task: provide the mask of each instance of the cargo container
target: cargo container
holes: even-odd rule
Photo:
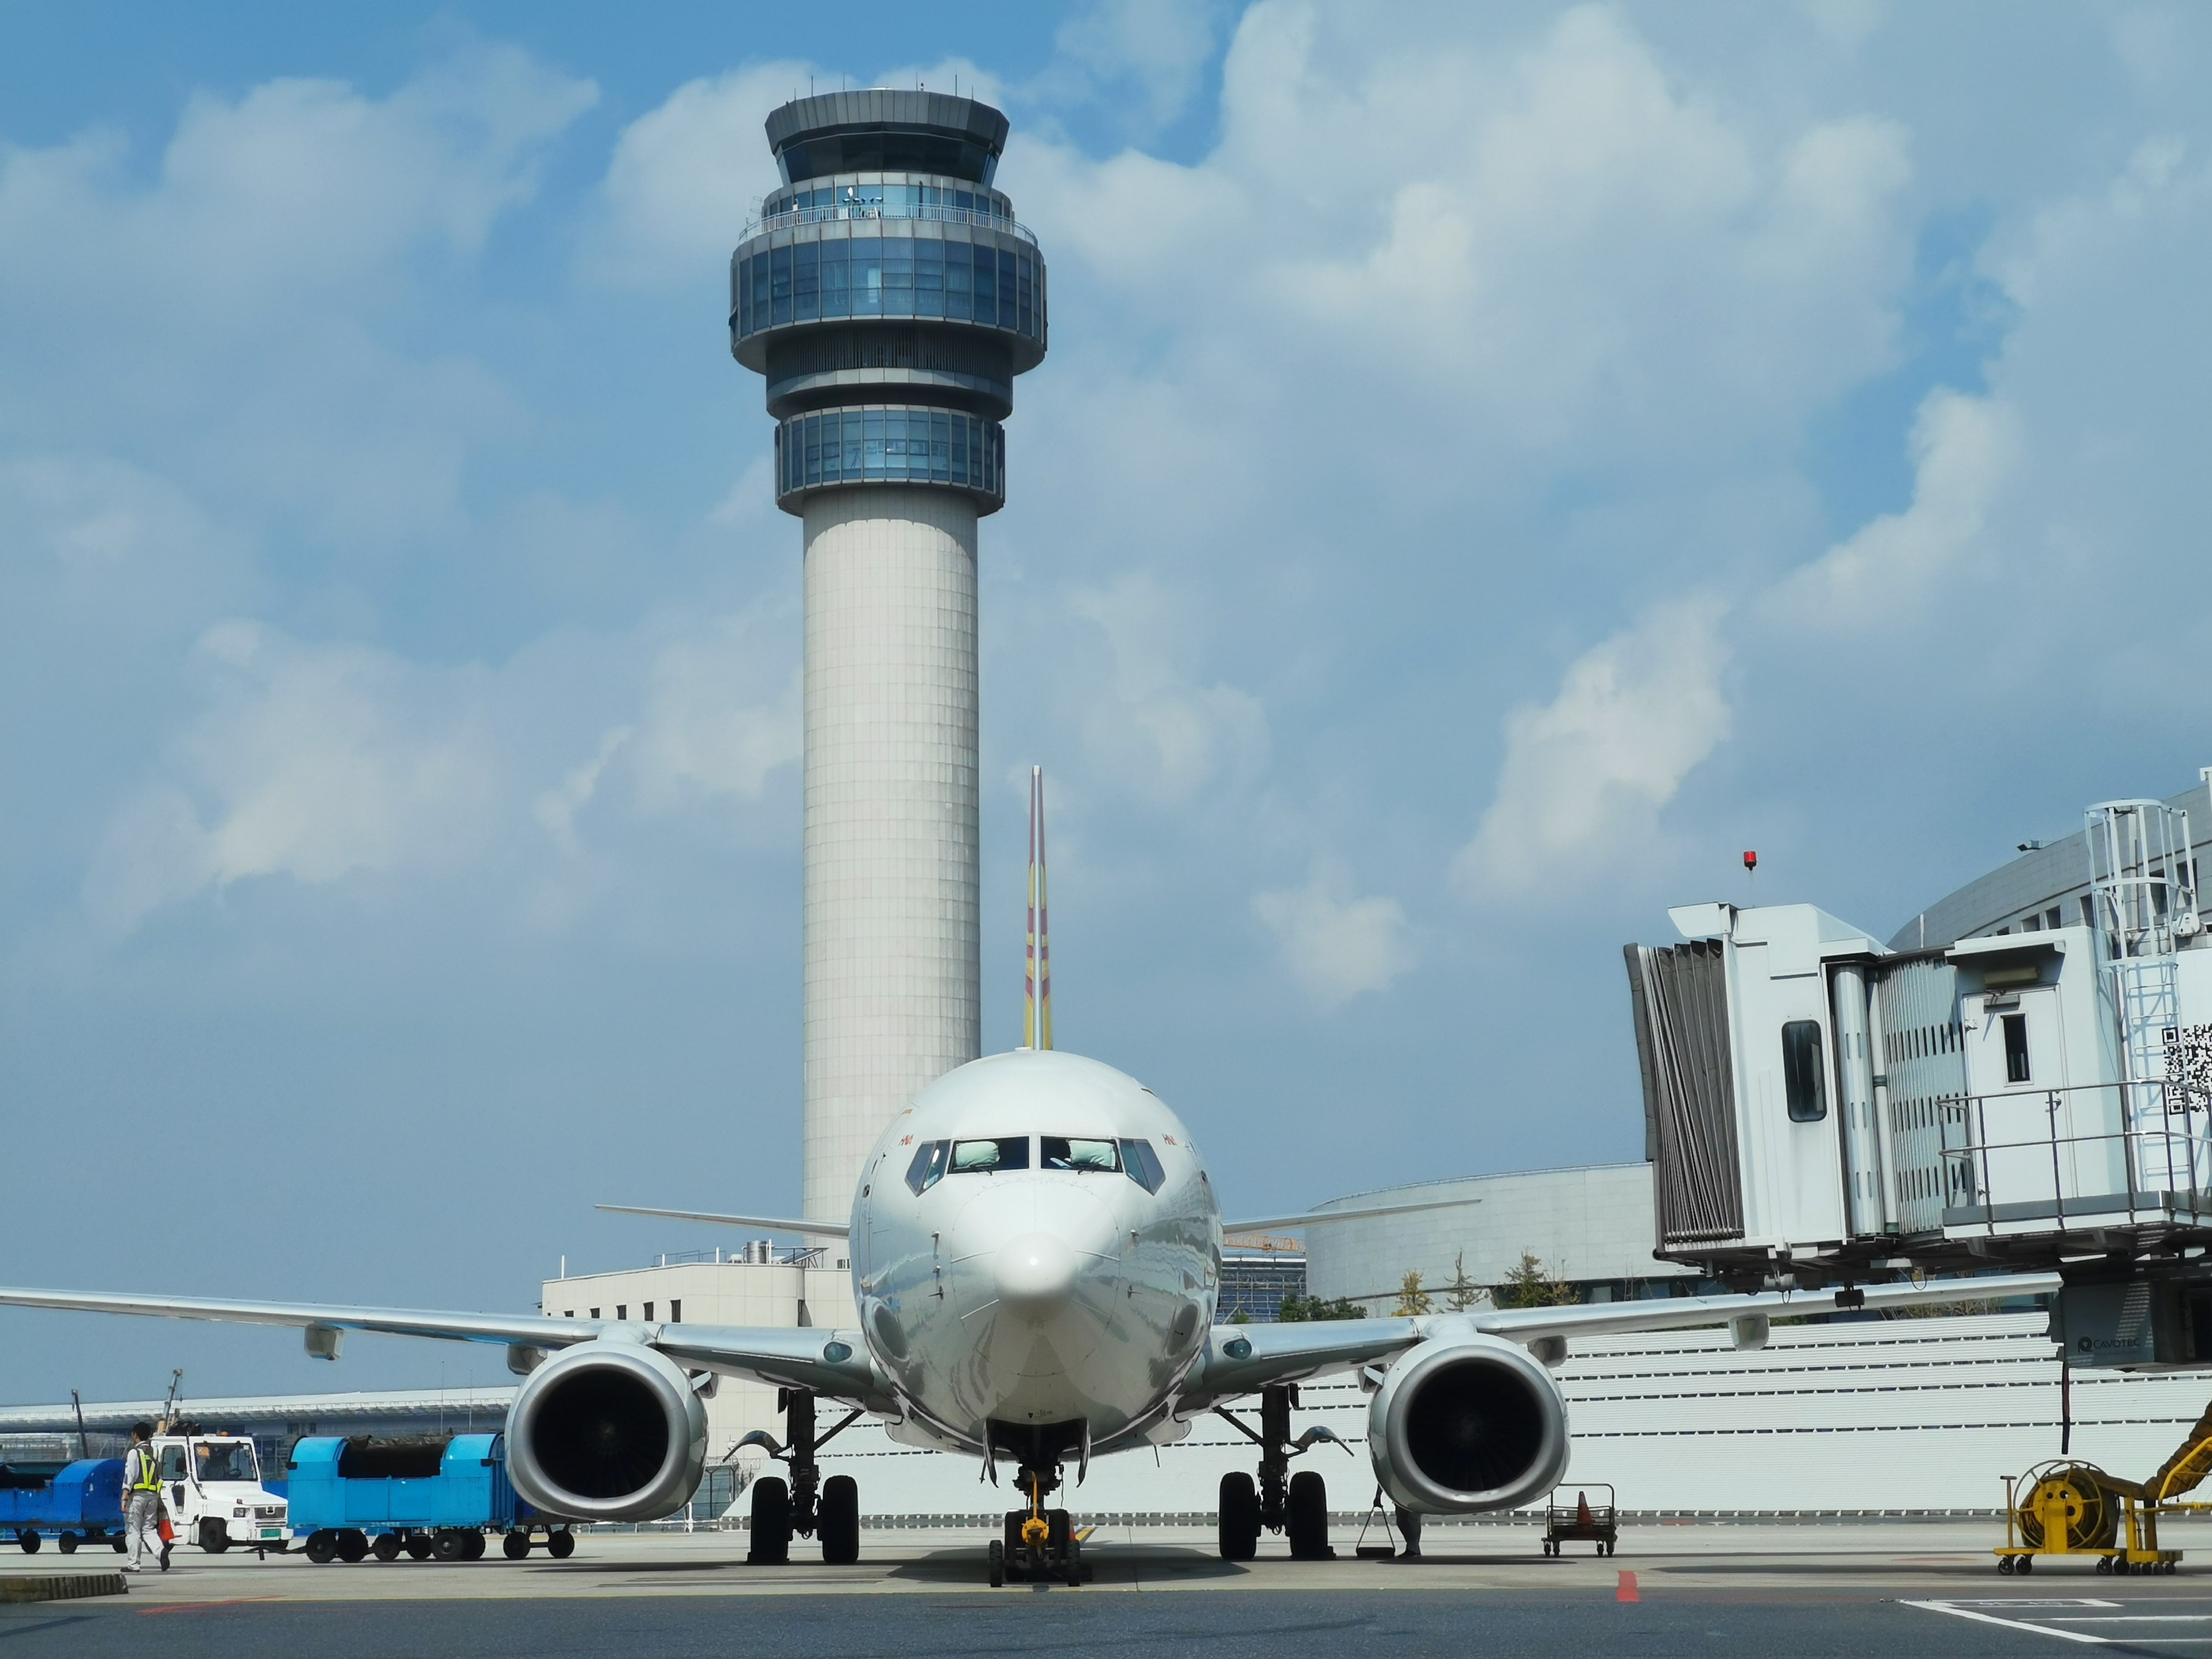
[[[541,1544],[556,1559],[571,1554],[574,1540],[565,1522],[541,1515],[517,1499],[507,1476],[501,1434],[465,1434],[406,1439],[305,1437],[295,1444],[288,1466],[291,1524],[311,1561],[358,1561],[371,1554],[387,1563],[404,1554],[414,1559],[470,1560],[484,1555],[487,1534],[501,1534],[503,1554],[520,1560]]]

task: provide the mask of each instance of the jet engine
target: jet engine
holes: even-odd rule
[[[507,1470],[515,1492],[526,1502],[552,1515],[579,1521],[632,1521],[664,1517],[687,1502],[701,1481],[707,1443],[705,1411],[684,1372],[665,1356],[640,1344],[601,1339],[568,1346],[539,1366],[522,1383],[510,1409],[506,1432]]]
[[[1516,1343],[1472,1334],[1425,1340],[1390,1366],[1370,1402],[1369,1443],[1379,1483],[1400,1505],[1421,1513],[1469,1512],[1515,1507],[1550,1491],[1564,1476],[1569,1455],[1565,1403],[1548,1371]]]

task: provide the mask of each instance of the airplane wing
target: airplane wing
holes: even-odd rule
[[[600,1211],[749,1227],[771,1232],[789,1233],[809,1237],[842,1239],[849,1237],[849,1224],[843,1223],[829,1223],[674,1209],[601,1204],[593,1206]]]
[[[1874,1310],[1981,1301],[2057,1292],[2062,1282],[2057,1273],[2029,1273],[1805,1291],[1780,1291],[1516,1309],[1488,1308],[1414,1316],[1217,1327],[1176,1407],[1179,1417],[1206,1409],[1216,1401],[1276,1383],[1294,1382],[1389,1359],[1426,1338],[1480,1334],[1522,1341],[1718,1325],[1747,1315],[1785,1317],[1859,1308]]]
[[[1277,1229],[1289,1231],[1316,1224],[1438,1209],[1463,1207],[1467,1201],[1463,1197],[1444,1200],[1297,1213],[1249,1219],[1224,1220],[1222,1224],[1224,1232],[1232,1234]]]
[[[492,1315],[210,1298],[0,1288],[0,1304],[407,1336],[507,1345],[510,1348],[553,1350],[618,1333],[667,1354],[680,1365],[785,1386],[802,1387],[878,1410],[896,1409],[888,1382],[877,1372],[860,1334],[809,1328],[746,1328],[551,1317],[541,1315]]]

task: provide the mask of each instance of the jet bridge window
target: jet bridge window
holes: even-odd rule
[[[1164,1182],[1164,1170],[1149,1142],[1140,1139],[1122,1139],[1120,1143],[1123,1170],[1148,1193],[1157,1193]]]
[[[951,1143],[945,1139],[922,1143],[917,1146],[905,1178],[910,1191],[918,1196],[937,1183],[945,1173]]]
[[[1040,1164],[1042,1169],[1064,1171],[1113,1173],[1121,1170],[1121,1160],[1114,1140],[1042,1136],[1040,1146]]]
[[[2024,1014],[2013,1013],[2002,1016],[2001,1021],[2008,1082],[2013,1084],[2027,1083],[2032,1080],[2026,1018]]]
[[[1820,1121],[1826,1115],[1820,1025],[1814,1020],[1787,1021],[1781,1029],[1786,1099],[1789,1118],[1795,1122]]]
[[[1030,1139],[1026,1136],[957,1140],[953,1143],[951,1167],[951,1173],[991,1173],[1029,1169],[1030,1165]]]

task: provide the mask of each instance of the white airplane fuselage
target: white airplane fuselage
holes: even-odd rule
[[[1212,1326],[1220,1267],[1221,1219],[1208,1175],[1183,1123],[1151,1091],[1115,1068],[1068,1053],[1024,1049],[968,1063],[923,1090],[887,1129],[866,1161],[851,1218],[851,1273],[865,1340],[908,1410],[890,1431],[903,1441],[976,1452],[1011,1444],[1024,1427],[1080,1438],[1092,1450],[1181,1435],[1167,1412]]]

